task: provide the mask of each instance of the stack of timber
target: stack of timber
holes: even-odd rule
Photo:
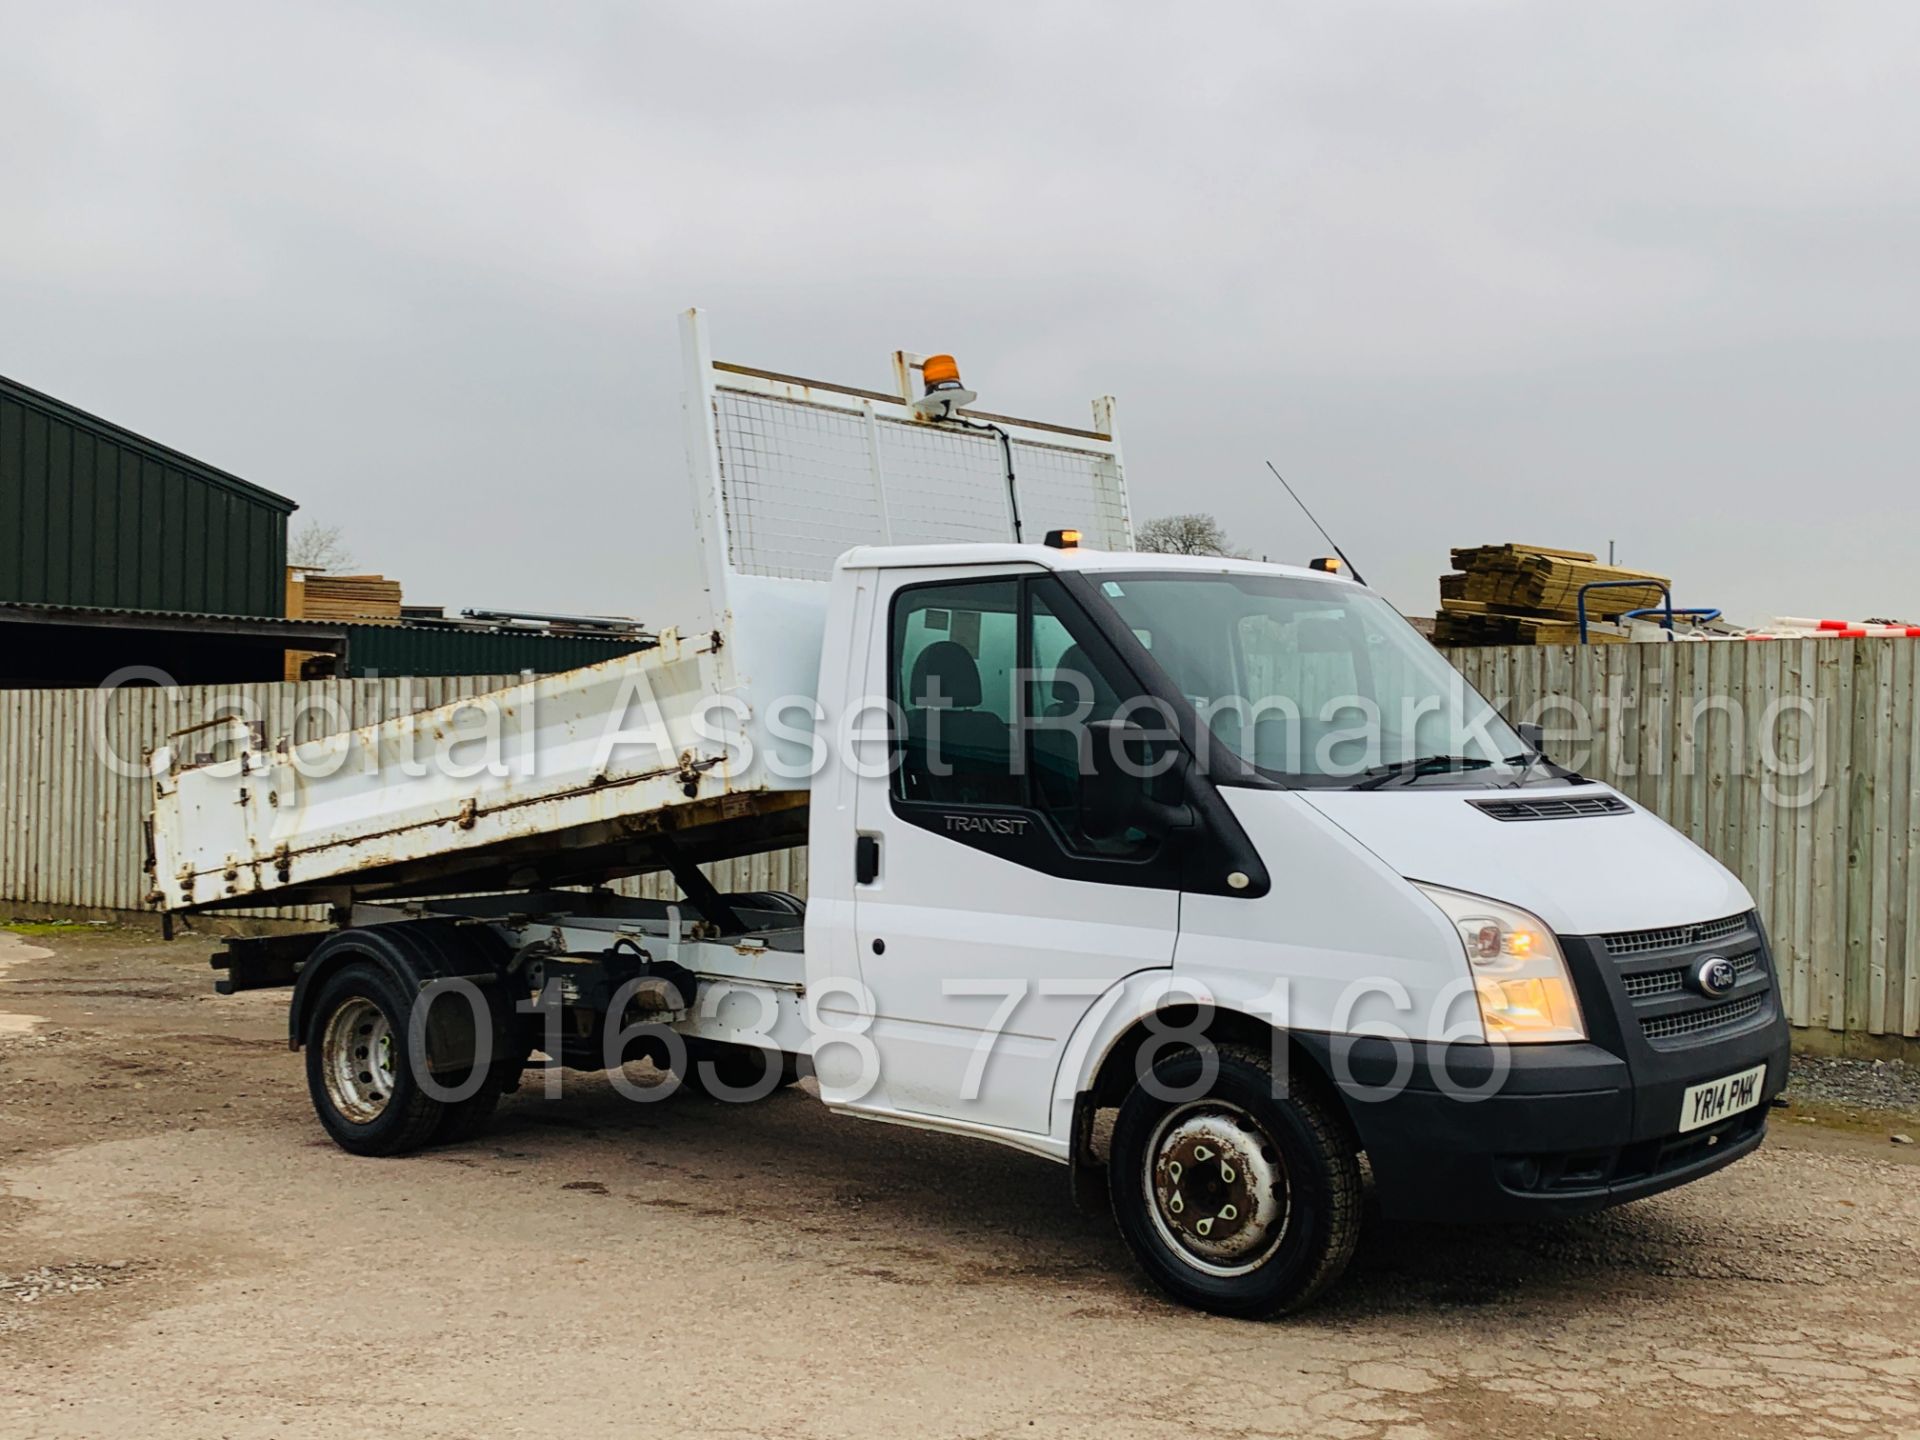
[[[376,575],[342,575],[311,572],[290,568],[288,573],[287,600],[287,617],[338,621],[353,620],[400,620],[402,611],[402,587],[399,581]]]
[[[401,582],[378,575],[338,575],[289,566],[286,577],[286,616],[290,618],[362,623],[401,622],[403,609]],[[285,655],[285,680],[296,681],[312,677],[307,672],[317,666],[332,664],[332,657],[320,653],[288,650]]]
[[[1598,581],[1639,581],[1645,583],[1589,592],[1587,603],[1589,641],[1606,643],[1626,640],[1626,629],[1611,622],[1627,611],[1662,605],[1666,577],[1597,563],[1593,553],[1509,542],[1501,545],[1455,548],[1450,555],[1458,572],[1440,579],[1441,607],[1435,622],[1434,644],[1459,646],[1572,644],[1579,642],[1579,597],[1582,587]]]

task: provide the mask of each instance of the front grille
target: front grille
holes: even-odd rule
[[[1771,1007],[1774,979],[1758,914],[1749,912],[1685,925],[1595,935],[1588,942],[1597,961],[1605,954],[1605,967],[1612,972],[1607,983],[1628,1012],[1627,1024],[1638,1022],[1644,1041],[1666,1052],[1714,1042],[1721,1035],[1744,1028]],[[1691,979],[1703,961],[1723,955],[1735,968],[1735,987],[1729,995],[1714,999],[1698,992]]]
[[[1626,993],[1632,1000],[1646,999],[1680,992],[1685,989],[1685,978],[1689,972],[1687,966],[1623,975],[1623,982]],[[1732,957],[1732,963],[1738,977],[1743,981],[1760,962],[1757,953]]]
[[[1710,944],[1748,929],[1752,921],[1749,913],[1687,926],[1613,933],[1601,937],[1609,954],[1616,958],[1663,950]]]
[[[1470,805],[1493,818],[1504,821],[1538,821],[1631,813],[1631,808],[1624,800],[1612,795],[1570,797],[1543,797],[1528,799],[1468,801]]]
[[[1767,994],[1761,993],[1735,1000],[1674,1014],[1642,1018],[1643,1033],[1649,1041],[1669,1040],[1681,1037],[1690,1037],[1734,1028],[1759,1014],[1767,999]]]

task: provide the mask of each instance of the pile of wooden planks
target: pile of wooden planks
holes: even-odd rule
[[[379,575],[337,575],[289,567],[287,577],[287,617],[337,621],[368,619],[398,620],[402,616],[402,583]]]
[[[286,614],[288,618],[364,623],[399,622],[402,618],[402,583],[377,574],[359,575],[336,575],[289,565],[286,574]],[[293,682],[304,678],[309,662],[324,658],[318,652],[286,651],[285,678]]]
[[[1589,552],[1515,543],[1453,549],[1451,559],[1458,572],[1440,578],[1441,609],[1436,617],[1434,643],[1441,645],[1569,644],[1579,642],[1578,601],[1582,587],[1597,581],[1638,581],[1644,583],[1590,591],[1588,595],[1589,640],[1605,643],[1627,638],[1618,625],[1591,623],[1613,620],[1626,611],[1660,606],[1666,577],[1602,564]]]

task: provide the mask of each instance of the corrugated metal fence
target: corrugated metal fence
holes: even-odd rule
[[[1512,718],[1546,724],[1551,754],[1643,802],[1728,864],[1755,895],[1776,944],[1792,1019],[1799,1025],[1850,1036],[1920,1037],[1920,866],[1908,858],[1920,841],[1920,736],[1912,640],[1872,640],[1478,649],[1450,652],[1453,662]],[[147,888],[142,866],[147,789],[139,757],[170,735],[245,705],[270,734],[310,738],[515,683],[515,677],[454,677],[155,690],[0,692],[0,897],[23,904],[140,910]],[[806,891],[805,853],[791,850],[711,867],[720,888]],[[624,888],[664,896],[671,882],[649,876]],[[1605,881],[1633,885],[1630,860]],[[313,910],[249,912],[310,919]]]

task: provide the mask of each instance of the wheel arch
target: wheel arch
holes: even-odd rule
[[[384,972],[405,994],[413,995],[436,979],[459,977],[492,982],[504,974],[511,957],[505,942],[488,927],[458,926],[449,921],[423,920],[344,929],[327,936],[313,951],[300,970],[289,1007],[289,1049],[301,1050],[318,995],[328,979],[353,963],[369,963]],[[449,1052],[463,1048],[470,1063],[473,1051],[472,1027],[456,1024],[453,1033],[442,1023],[429,1027],[429,1045],[436,1065],[461,1058]],[[465,1046],[459,1044],[458,1028],[468,1029]],[[498,1031],[500,1005],[490,1002]],[[465,1007],[455,1007],[462,1015],[469,1014]]]
[[[1054,1124],[1056,1138],[1066,1141],[1076,1197],[1084,1193],[1086,1204],[1096,1204],[1104,1179],[1104,1166],[1092,1152],[1093,1123],[1099,1110],[1116,1107],[1135,1081],[1137,1059],[1159,1029],[1190,1027],[1198,1011],[1192,982],[1165,970],[1136,972],[1115,984],[1121,995],[1109,1002],[1105,994],[1092,1006],[1068,1045],[1056,1084]],[[1325,1096],[1357,1142],[1359,1133],[1345,1096],[1326,1068],[1321,1053],[1259,1012],[1258,998],[1238,995],[1232,984],[1208,984],[1213,1009],[1204,1034],[1214,1043],[1246,1045],[1284,1061],[1287,1083],[1308,1083]],[[1276,1039],[1284,1039],[1284,1048],[1275,1050]]]
[[[1082,1091],[1095,1099],[1099,1109],[1118,1104],[1134,1081],[1137,1057],[1156,1033],[1155,1019],[1165,1028],[1184,1028],[1197,1019],[1197,1006],[1190,1001],[1161,1007],[1137,1019],[1112,1040]],[[1292,1035],[1281,1031],[1267,1018],[1227,1006],[1216,1006],[1204,1033],[1214,1044],[1241,1044],[1271,1053],[1276,1037],[1285,1038],[1285,1060],[1289,1075],[1304,1074],[1324,1082],[1328,1080],[1314,1051]]]

